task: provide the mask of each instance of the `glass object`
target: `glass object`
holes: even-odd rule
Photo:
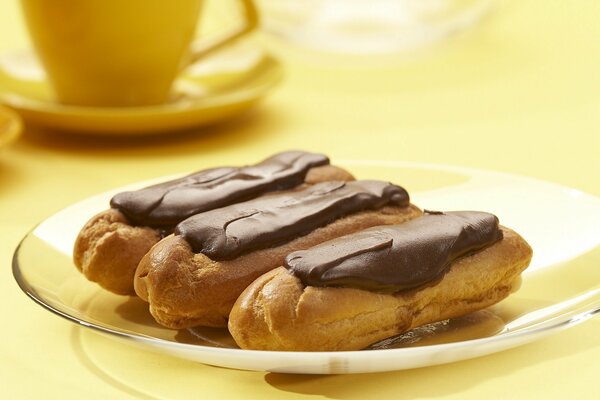
[[[522,287],[501,303],[482,311],[454,319],[424,326],[373,345],[368,350],[343,352],[278,352],[239,350],[225,329],[200,328],[176,331],[159,326],[148,313],[147,304],[137,298],[114,295],[86,280],[75,268],[71,259],[71,250],[77,233],[88,218],[107,207],[109,200],[116,192],[133,189],[167,179],[163,177],[152,182],[142,182],[89,198],[71,206],[46,219],[24,238],[14,255],[13,272],[20,287],[27,295],[46,309],[75,323],[106,335],[177,357],[230,368],[277,372],[331,374],[389,371],[436,365],[486,355],[530,342],[584,321],[600,311],[600,248],[600,199],[563,186],[519,176],[472,169],[425,164],[382,161],[346,161],[336,160],[336,164],[349,168],[357,177],[389,180],[405,186],[410,192],[414,203],[428,210],[484,210],[497,214],[502,223],[523,235],[535,250],[532,265],[524,272]]]
[[[285,0],[256,0],[261,12],[261,23],[265,31],[283,39],[309,48],[328,52],[348,54],[376,54],[402,52],[413,50],[438,41],[471,26],[490,10],[494,0],[305,0],[301,1]]]

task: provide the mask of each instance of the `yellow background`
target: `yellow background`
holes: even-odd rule
[[[441,366],[408,371],[349,376],[301,376],[236,371],[206,366],[151,353],[87,332],[45,311],[24,296],[13,281],[10,270],[11,255],[20,238],[38,222],[67,205],[104,190],[143,179],[221,164],[251,163],[281,149],[300,148],[325,152],[333,159],[390,159],[462,165],[521,174],[557,182],[600,196],[600,3],[596,0],[562,1],[505,1],[489,18],[471,32],[405,62],[365,63],[360,67],[343,66],[301,56],[259,37],[263,43],[281,51],[287,67],[285,82],[254,111],[230,123],[181,135],[119,141],[67,136],[30,130],[16,144],[0,150],[0,314],[3,320],[0,343],[0,392],[3,398],[217,398],[298,398],[307,397],[341,399],[387,398],[466,399],[497,398],[599,398],[597,377],[600,372],[600,321],[594,320],[526,346],[487,357]],[[27,46],[16,0],[0,2],[0,51]]]

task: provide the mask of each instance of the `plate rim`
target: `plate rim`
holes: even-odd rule
[[[257,87],[240,86],[219,94],[203,97],[202,96],[178,102],[172,102],[158,105],[139,107],[87,107],[72,105],[66,105],[29,98],[16,93],[5,93],[0,95],[0,102],[6,107],[19,111],[50,116],[60,116],[64,118],[135,118],[150,115],[174,115],[180,113],[203,110],[229,105],[253,101],[261,97],[267,91],[278,84],[283,76],[283,66],[275,57],[267,56],[270,66],[259,74],[269,76],[269,79]],[[179,78],[187,81],[191,80],[186,78]]]
[[[46,128],[54,132],[63,132],[79,136],[132,137],[161,135],[181,132],[196,128],[212,125],[238,117],[269,94],[284,78],[284,69],[282,63],[274,56],[265,50],[260,48],[261,59],[253,66],[243,72],[241,78],[230,85],[226,85],[220,90],[207,95],[186,97],[180,100],[158,105],[138,107],[89,107],[66,105],[41,100],[0,88],[0,105],[19,113],[25,121],[32,125]],[[195,78],[184,74],[178,80],[185,82],[198,82]],[[0,68],[0,75],[6,75]]]
[[[314,361],[318,358],[324,360],[333,358],[342,359],[352,358],[359,360],[372,357],[374,352],[385,357],[398,357],[404,355],[418,355],[426,349],[432,354],[447,351],[455,351],[477,345],[501,344],[496,349],[492,348],[480,353],[450,360],[440,360],[424,365],[435,365],[467,359],[474,358],[518,346],[578,324],[600,313],[600,303],[597,299],[585,307],[582,305],[554,318],[554,322],[550,324],[539,324],[522,329],[503,331],[493,336],[415,347],[346,351],[323,351],[307,352],[252,350],[218,347],[183,343],[146,335],[115,329],[84,320],[60,310],[48,303],[24,278],[18,262],[18,256],[23,244],[43,222],[60,212],[96,197],[102,196],[128,186],[142,186],[152,181],[179,175],[179,173],[136,182],[96,194],[69,205],[54,213],[32,228],[20,241],[12,256],[12,274],[20,289],[33,301],[45,309],[75,324],[108,336],[135,342],[141,342],[155,349],[168,348],[172,350],[187,351],[193,354],[220,354],[237,356],[242,359],[276,355],[279,362],[291,359],[295,361]],[[392,160],[362,160],[340,159],[335,162],[343,165],[347,164],[377,166],[390,165],[407,168],[417,168],[481,174],[492,174],[508,178],[526,179],[562,190],[575,193],[597,202],[600,207],[600,198],[589,193],[553,182],[527,176],[491,170],[452,165]],[[218,363],[196,360],[204,364],[259,371],[270,371],[263,368],[251,368],[233,367]],[[405,368],[388,369],[361,371],[353,373],[400,370]],[[301,373],[323,373],[310,371]]]
[[[0,103],[7,107],[23,111],[55,115],[73,115],[91,117],[116,117],[163,114],[170,114],[196,107],[212,107],[231,103],[230,97],[243,95],[244,99],[236,102],[247,101],[252,98],[251,94],[258,89],[249,89],[244,85],[234,87],[217,95],[193,97],[182,101],[174,101],[156,105],[123,107],[97,107],[73,105],[27,97],[13,91],[5,92],[0,87]],[[261,75],[269,76],[269,80],[261,85],[259,92],[265,91],[277,84],[283,76],[283,65],[274,55],[258,46],[253,46],[261,55],[260,62],[243,72],[254,80]],[[197,81],[194,77],[184,72],[174,81]],[[5,72],[0,67],[1,74],[15,81],[24,81]],[[22,51],[33,52],[29,49],[9,50],[0,55],[15,53]]]
[[[333,358],[340,359],[354,358],[354,362],[372,358],[374,353],[387,358],[401,357],[403,355],[416,356],[426,351],[431,354],[447,351],[454,352],[476,345],[500,344],[495,348],[489,348],[475,355],[467,355],[449,360],[441,360],[425,363],[422,366],[430,366],[450,363],[483,356],[519,346],[582,323],[600,313],[600,304],[594,307],[586,308],[566,317],[556,318],[554,323],[525,329],[505,332],[487,337],[415,347],[345,351],[326,351],[304,352],[257,350],[250,350],[209,346],[177,342],[141,334],[135,334],[102,326],[76,317],[58,309],[47,302],[24,280],[17,261],[18,252],[23,242],[33,231],[32,229],[20,242],[15,251],[12,261],[12,271],[14,279],[26,296],[44,309],[70,322],[76,326],[87,328],[94,332],[115,339],[143,343],[156,350],[167,348],[199,354],[217,354],[247,359],[255,357],[276,356],[278,362],[293,361],[325,361]],[[310,367],[305,371],[299,372],[294,368],[274,368],[270,369],[233,366],[226,363],[214,362],[185,357],[204,364],[229,368],[253,371],[293,372],[307,374],[323,374],[322,369],[314,370]],[[417,368],[421,366],[412,366],[407,368],[401,367],[391,369],[387,368],[353,371],[349,373],[366,373],[392,371]],[[331,373],[339,374],[344,371],[336,371]],[[165,350],[160,352],[166,354]]]

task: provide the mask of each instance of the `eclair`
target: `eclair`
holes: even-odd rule
[[[326,351],[361,350],[372,344],[419,326],[460,316],[488,307],[505,298],[519,286],[521,273],[530,263],[532,251],[527,242],[515,232],[500,225],[494,215],[481,212],[427,213],[423,216],[400,225],[375,227],[326,242],[309,249],[290,253],[282,266],[258,277],[238,298],[231,312],[228,327],[237,344],[243,349],[289,351]]]
[[[423,213],[409,202],[409,194],[401,187],[387,182],[360,180],[351,182],[335,181],[315,184],[300,190],[265,195],[256,199],[197,214],[181,222],[175,227],[174,234],[160,241],[141,260],[135,274],[134,287],[139,297],[149,302],[149,311],[158,323],[170,328],[178,329],[196,326],[225,327],[232,306],[244,289],[259,276],[281,265],[289,253],[314,246],[328,240],[377,225],[398,224],[419,216]]]
[[[255,198],[270,192],[288,190],[330,180],[353,180],[353,176],[343,169],[330,165],[326,155],[297,151],[289,151],[274,155],[257,164],[243,167],[226,167],[203,170],[181,178],[154,185],[140,190],[120,193],[114,196],[110,202],[111,208],[98,214],[86,223],[76,239],[73,255],[75,266],[90,280],[96,282],[106,289],[117,294],[134,295],[133,278],[139,262],[155,243],[172,232],[175,225],[193,215]]]

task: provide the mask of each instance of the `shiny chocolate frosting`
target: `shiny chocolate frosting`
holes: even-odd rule
[[[408,206],[409,200],[408,193],[403,188],[383,181],[365,180],[349,182],[334,181],[316,184],[304,189],[267,195],[256,199],[201,213],[187,219],[176,226],[175,235],[181,235],[190,244],[194,252],[204,254],[215,260],[231,259],[247,251],[274,246],[308,233],[341,217],[364,210],[378,209],[386,205]]]
[[[308,170],[314,167],[329,164],[329,160],[325,155],[300,151],[289,151],[276,154],[255,165],[243,167],[226,167],[203,170],[181,178],[148,187],[140,190],[120,193],[111,198],[110,205],[123,213],[133,224],[154,227],[170,227],[195,214],[254,198],[268,192],[293,188],[303,183]]]
[[[442,213],[426,211],[424,216],[399,225],[383,226],[375,227],[326,242],[307,250],[293,252],[287,256],[285,266],[307,286],[335,286],[348,287],[385,292],[395,292],[414,288],[441,277],[451,263],[459,257],[473,253],[503,238],[496,216],[483,212],[467,211]]]

